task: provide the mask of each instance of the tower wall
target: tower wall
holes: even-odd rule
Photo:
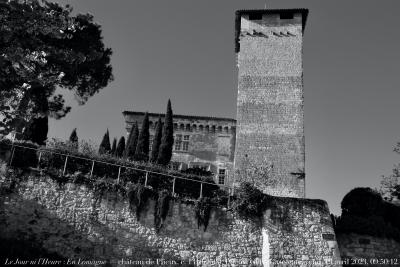
[[[265,193],[278,196],[305,197],[304,179],[305,157],[303,92],[302,47],[302,37],[307,14],[307,10],[286,10],[238,11],[236,21],[236,45],[238,72],[237,131],[235,158],[235,176],[236,182],[248,181],[253,183]]]

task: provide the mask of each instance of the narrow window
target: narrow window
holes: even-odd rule
[[[175,137],[175,144],[174,148],[176,151],[180,151],[181,149],[182,140],[182,136],[181,134],[177,134]]]
[[[182,150],[184,151],[188,151],[189,143],[190,136],[188,135],[184,135],[182,145]]]
[[[218,184],[225,184],[226,171],[227,170],[222,168],[218,170]]]

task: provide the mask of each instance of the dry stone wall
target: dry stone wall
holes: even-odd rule
[[[33,240],[47,250],[61,255],[72,262],[89,261],[109,262],[112,266],[161,266],[163,261],[165,266],[293,266],[293,263],[303,264],[318,261],[324,266],[331,266],[338,257],[337,248],[326,202],[310,200],[299,202],[295,199],[288,199],[277,208],[266,210],[261,228],[257,223],[240,220],[234,213],[220,208],[213,208],[207,231],[197,225],[194,206],[177,201],[171,201],[168,215],[159,233],[154,229],[154,202],[150,201],[138,221],[134,213],[130,211],[127,201],[115,193],[104,194],[101,200],[96,202],[93,191],[84,186],[69,183],[60,185],[47,177],[33,174],[19,182],[13,191],[1,195],[0,210],[0,220],[2,224],[0,231],[2,237]],[[1,183],[3,189],[10,185],[5,177]]]
[[[396,266],[400,265],[400,243],[395,241],[395,240],[351,233],[339,233],[337,238],[342,259],[349,265],[360,264],[365,264],[371,266]]]

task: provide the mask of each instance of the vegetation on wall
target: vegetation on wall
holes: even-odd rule
[[[168,214],[169,208],[169,203],[172,198],[171,197],[171,193],[167,190],[163,189],[165,190],[158,191],[156,194],[156,198],[154,210],[154,223],[156,231],[157,232],[159,232]]]
[[[211,209],[213,205],[213,203],[211,199],[207,197],[203,197],[198,200],[195,204],[195,212],[198,225],[199,229],[202,225],[204,228],[205,232],[208,226],[211,212]]]

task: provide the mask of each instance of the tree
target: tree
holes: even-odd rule
[[[146,112],[143,119],[142,124],[141,130],[140,131],[136,148],[134,158],[137,161],[148,161],[149,157],[149,120],[148,113]]]
[[[116,150],[116,156],[118,157],[122,157],[124,155],[125,147],[125,138],[123,135],[119,140]]]
[[[104,135],[101,143],[99,149],[99,154],[103,154],[110,153],[111,149],[109,134],[108,128],[106,132]]]
[[[69,138],[69,141],[74,148],[74,149],[78,150],[78,138],[76,130],[78,129],[74,128]]]
[[[392,171],[392,174],[388,176],[383,176],[381,181],[380,192],[385,200],[394,202],[400,200],[400,163],[396,165],[395,165]],[[393,151],[400,155],[400,142],[398,142],[395,147]]]
[[[348,193],[344,197],[341,203],[342,214],[350,214],[367,218],[373,216],[378,215],[382,215],[383,211],[382,206],[383,208],[383,200],[381,195],[377,192],[370,188],[354,188]]]
[[[150,160],[152,162],[157,162],[158,155],[161,142],[162,134],[162,126],[161,117],[159,116],[156,126],[156,128],[153,140],[151,155]]]
[[[42,117],[38,117],[33,119],[31,123],[27,125],[27,126],[24,130],[22,137],[23,140],[28,140],[39,145],[45,145],[47,139],[48,127],[48,119],[47,115]]]
[[[139,132],[138,129],[138,125],[136,121],[134,125],[132,125],[131,130],[129,135],[127,144],[126,146],[124,158],[127,159],[133,160],[135,155]]]
[[[111,155],[115,156],[116,154],[117,140],[115,137],[113,140],[111,151]]]
[[[161,144],[159,148],[159,152],[157,160],[157,163],[163,165],[167,165],[170,161],[172,157],[172,151],[174,142],[173,131],[173,114],[171,106],[171,102],[172,101],[168,100],[167,109],[165,117],[163,130],[162,133],[162,139]]]
[[[101,26],[93,22],[93,16],[88,14],[71,16],[72,8],[43,0],[29,0],[23,1],[11,0],[6,2],[2,0],[0,7],[0,134],[7,134],[11,131],[22,132],[24,128],[28,129],[30,124],[34,124],[36,119],[45,117],[62,118],[70,111],[70,107],[65,106],[65,102],[61,94],[55,94],[56,87],[73,91],[79,104],[83,104],[92,96],[107,85],[112,79],[112,69],[110,63],[111,49],[104,47],[101,32]],[[47,120],[43,119],[42,124]]]

